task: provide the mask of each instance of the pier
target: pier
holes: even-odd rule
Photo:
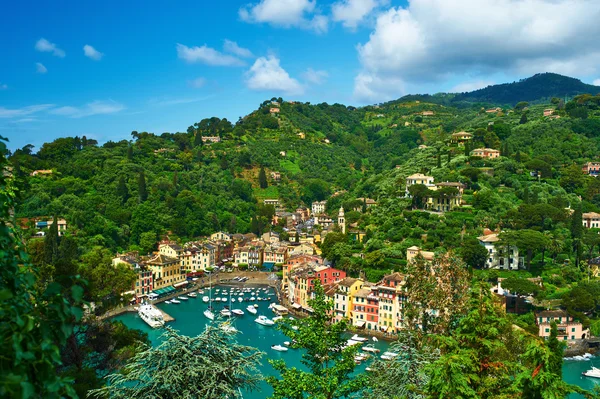
[[[159,308],[157,308],[161,313],[165,322],[171,322],[175,320],[175,318],[174,318],[161,309]]]

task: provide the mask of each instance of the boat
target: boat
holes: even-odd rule
[[[289,341],[284,341],[284,345],[289,347],[291,344],[291,342]]]
[[[380,350],[376,348],[372,345],[366,345],[362,347],[362,350],[366,352],[377,353],[381,352],[380,351]]]
[[[182,300],[186,301],[190,298],[188,298],[184,296],[178,296],[177,298],[178,300]]]
[[[182,302],[176,299],[172,299],[169,301],[173,304],[179,304]]]
[[[203,294],[205,293],[204,290],[200,289],[199,291],[198,289],[198,294],[204,295]]]
[[[186,295],[191,298],[196,298],[197,296],[197,294],[193,292],[190,292]]]
[[[214,320],[215,316],[212,310],[212,305],[209,304],[208,308],[203,312],[205,317],[209,319],[210,320]],[[209,301],[212,301],[212,281],[213,280],[209,279]],[[205,297],[206,298],[205,296],[203,299],[203,301]]]
[[[250,301],[254,301],[257,299],[255,297],[251,297],[250,300]]]
[[[282,352],[287,352],[288,350],[288,348],[284,346],[280,345],[273,345],[272,344],[271,349]]]
[[[292,326],[292,329],[296,331],[300,330],[299,329],[299,327],[297,326]]]
[[[376,337],[372,337],[372,338],[374,342],[378,342],[378,339]]]
[[[257,315],[257,311],[256,308],[250,305],[246,308],[248,312],[255,315],[256,313]]]
[[[244,315],[244,312],[240,309],[234,309],[230,311],[232,312],[230,313],[236,314],[234,315],[240,316]]]
[[[143,304],[139,307],[138,314],[143,321],[153,328],[156,328],[164,326],[164,319],[162,314],[157,308],[150,304]]]
[[[166,300],[165,303],[166,304],[170,304],[173,303],[169,300]]]
[[[361,364],[363,361],[368,359],[369,355],[368,354],[360,353],[359,353],[354,356],[354,360],[355,364]]]
[[[256,320],[255,318],[255,322],[264,326],[271,326],[275,324],[275,322],[274,322],[265,316],[264,315],[260,315]]]
[[[397,356],[398,356],[398,353],[392,352],[384,352],[382,356],[381,354],[381,359],[386,360],[391,360]],[[600,379],[600,376],[599,377]]]
[[[203,295],[202,300],[204,303],[208,303],[210,300],[211,299],[207,296],[204,296]]]
[[[363,342],[367,342],[368,340],[367,338],[361,337],[356,334],[352,336],[351,339],[355,341]]]
[[[591,369],[586,371],[582,373],[583,376],[595,378],[600,378],[600,369],[596,368],[597,367],[592,367]]]
[[[220,311],[220,314],[225,317],[229,317],[233,314],[232,313],[228,308],[225,308]]]
[[[238,302],[243,302],[243,298],[242,297],[238,297]]]
[[[260,307],[256,304],[252,305],[255,307],[253,308],[257,308]]]

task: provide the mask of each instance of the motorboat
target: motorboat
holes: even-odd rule
[[[292,326],[292,329],[296,331],[300,330],[299,329],[299,327],[297,326]]]
[[[386,360],[391,360],[397,356],[398,356],[398,353],[392,352],[384,352],[382,356],[381,354],[381,359]],[[600,379],[600,374],[599,377]]]
[[[207,296],[204,296],[203,295],[202,300],[204,303],[208,303],[210,300],[211,299]]]
[[[186,295],[191,298],[196,298],[197,296],[197,294],[193,292],[190,292]]]
[[[378,342],[378,339],[376,337],[372,337],[372,338],[374,342]]]
[[[230,311],[232,312],[230,313],[233,313],[235,315],[240,316],[244,315],[244,311],[240,309],[234,309]]]
[[[289,347],[291,344],[291,342],[290,341],[286,341],[285,340],[284,345]]]
[[[220,311],[220,314],[225,317],[229,317],[233,314],[232,313],[228,308],[225,308]]]
[[[156,328],[164,326],[164,319],[162,314],[157,308],[150,304],[142,304],[138,310],[138,314],[143,321],[153,328]]]
[[[367,342],[368,340],[367,338],[361,337],[356,334],[352,336],[351,339],[355,341],[363,342]]]
[[[173,303],[169,300],[166,300],[165,303],[166,304],[170,304]]]
[[[255,297],[251,297],[250,300],[250,301],[254,301],[257,299]]]
[[[592,369],[586,371],[582,373],[583,376],[595,378],[600,378],[600,369],[595,367],[590,368]]]
[[[288,350],[288,348],[284,346],[280,345],[273,345],[272,344],[271,349],[282,352],[287,352]]]
[[[198,294],[204,295],[203,294],[205,293],[204,290],[200,289],[199,291],[198,289]]]
[[[169,301],[173,304],[179,304],[182,302],[174,298]]]
[[[256,313],[257,315],[257,311],[256,308],[251,305],[250,305],[246,308],[248,312],[255,315]]]
[[[243,297],[238,297],[238,302],[243,302]]]
[[[214,320],[215,316],[210,307],[204,311],[204,316],[208,318],[210,320]]]
[[[258,308],[259,307],[258,304],[254,304],[253,306],[254,308]]]
[[[366,352],[377,353],[381,352],[380,351],[380,350],[376,348],[372,345],[366,345],[362,347],[362,350]]]
[[[265,316],[264,315],[260,315],[256,320],[255,318],[255,322],[264,326],[271,326],[275,324],[275,322],[274,322]]]
[[[190,298],[188,298],[184,296],[178,296],[177,298],[178,300],[182,300],[186,301]]]

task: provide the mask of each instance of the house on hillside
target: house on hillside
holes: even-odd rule
[[[54,172],[51,170],[33,170],[35,171],[31,172],[31,176],[46,175],[50,175]]]
[[[273,108],[269,108],[271,109],[269,110],[271,114],[279,114],[280,112],[280,108],[276,107],[271,107]]]
[[[409,187],[413,185],[419,184],[424,185],[431,189],[434,185],[434,179],[432,176],[428,176],[420,173],[410,175],[406,179],[405,197],[410,197]],[[398,168],[400,166],[395,166]]]
[[[442,182],[436,183],[430,189],[435,192],[429,197],[427,199],[426,208],[432,210],[439,212],[444,212],[451,211],[455,208],[461,206],[462,202],[462,197],[465,186],[463,183],[457,182]],[[449,189],[456,189],[454,190],[447,190]]]
[[[420,115],[425,116],[431,116],[435,115],[434,111],[424,111],[420,113],[422,114]]]
[[[467,132],[461,131],[462,132],[453,133],[451,137],[451,143],[455,144],[459,146],[464,146],[464,145],[472,140],[473,136],[472,134]]]
[[[496,108],[487,109],[485,112],[489,114],[493,113],[497,113],[502,112],[502,109],[500,107],[496,107]]]
[[[600,162],[589,162],[585,164],[584,164],[582,168],[582,172],[585,174],[596,177],[600,174]]]
[[[550,109],[552,108],[548,109],[544,109],[543,114],[544,118],[545,117],[553,115],[554,111],[554,109]]]
[[[517,270],[524,267],[524,258],[520,256],[518,247],[514,246],[510,246],[507,248],[503,246],[499,245],[500,239],[497,233],[492,233],[478,237],[480,244],[484,246],[488,252],[488,255],[484,266],[489,269]]]
[[[419,256],[423,257],[424,260],[428,262],[432,262],[435,256],[435,252],[425,251],[421,250],[421,248],[417,246],[412,246],[407,249],[406,259],[407,258],[407,263],[414,263],[418,257]]]
[[[583,213],[582,216],[582,222],[584,227],[589,228],[600,228],[600,214],[595,212],[589,212],[587,213]]]
[[[492,159],[500,157],[500,151],[498,150],[487,148],[479,148],[472,151],[471,150],[471,155],[483,158]]]
[[[317,215],[325,212],[326,206],[327,201],[323,200],[325,201],[317,201],[312,203],[311,206],[311,210],[313,215]]]
[[[277,181],[277,182],[281,180],[281,176],[280,172],[276,171],[272,172],[271,173],[271,177],[273,181]]]
[[[280,205],[280,201],[277,199],[264,199],[263,202],[264,205],[271,205],[275,207],[276,208]]]
[[[584,329],[582,323],[577,321],[564,310],[546,310],[535,314],[536,322],[539,328],[539,336],[546,339],[550,336],[551,326],[552,321],[557,322],[558,336],[559,340],[571,342],[582,339],[589,338],[590,333],[588,329]]]

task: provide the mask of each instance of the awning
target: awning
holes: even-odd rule
[[[300,309],[302,306],[301,305],[296,303],[292,303],[292,308],[296,309]]]
[[[303,308],[305,309],[305,310],[311,313],[315,312],[314,311],[311,307],[307,306]]]
[[[263,262],[263,268],[267,269],[268,270],[272,270],[275,264],[275,262]]]
[[[364,321],[357,321],[355,324],[355,326],[361,328],[365,326],[366,322]]]
[[[182,286],[184,286],[190,283],[187,281],[182,281],[184,282],[177,283],[173,285],[173,287],[178,288]]]

